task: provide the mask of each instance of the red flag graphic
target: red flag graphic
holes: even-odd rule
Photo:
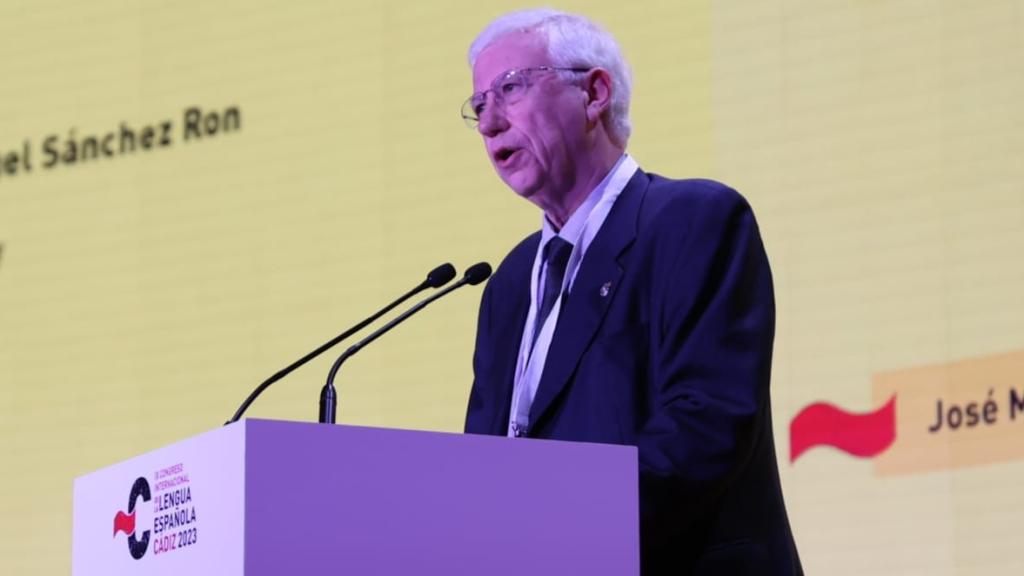
[[[790,461],[793,462],[807,450],[818,445],[832,446],[849,454],[864,458],[876,456],[887,449],[895,441],[896,431],[895,406],[896,400],[895,394],[884,406],[873,412],[858,414],[848,412],[831,404],[819,402],[806,406],[790,423]]]
[[[135,512],[133,511],[130,515],[120,511],[118,511],[114,519],[114,530],[113,534],[115,538],[119,531],[131,536],[135,531]]]

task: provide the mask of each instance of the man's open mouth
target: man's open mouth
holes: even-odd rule
[[[520,149],[509,147],[502,147],[497,150],[494,155],[495,160],[499,164],[504,164]]]

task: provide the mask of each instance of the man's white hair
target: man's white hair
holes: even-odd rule
[[[612,98],[609,112],[609,131],[612,138],[617,144],[625,147],[631,132],[629,113],[632,82],[631,72],[616,41],[606,30],[583,16],[565,13],[549,9],[537,9],[508,13],[491,22],[477,37],[470,46],[468,55],[469,66],[473,67],[479,54],[495,41],[509,34],[519,32],[537,32],[546,42],[546,47],[553,67],[586,68],[600,67],[608,71],[612,80]]]

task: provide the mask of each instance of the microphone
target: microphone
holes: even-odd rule
[[[342,363],[361,349],[436,300],[465,285],[478,285],[487,279],[492,273],[491,266],[485,262],[479,262],[466,270],[462,279],[447,288],[424,299],[359,342],[351,346],[334,362],[328,376],[327,381],[321,392],[319,411],[319,423],[325,423],[334,424],[336,418],[337,394],[334,385],[334,380]]]
[[[275,374],[263,382],[248,396],[235,413],[224,425],[231,424],[239,420],[244,413],[256,398],[268,387],[327,350],[365,327],[410,298],[428,288],[437,288],[446,284],[454,278],[456,274],[455,268],[448,262],[433,269],[421,283],[379,311],[316,349]]]

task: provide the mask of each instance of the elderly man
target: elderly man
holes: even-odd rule
[[[646,574],[800,574],[801,569],[784,508],[773,445],[769,399],[769,382],[774,323],[772,280],[756,224],[748,204],[732,189],[708,180],[670,180],[643,171],[625,151],[629,134],[630,73],[613,38],[586,18],[545,10],[507,14],[489,25],[469,48],[475,91],[463,107],[463,118],[480,132],[494,169],[508,186],[543,210],[542,229],[524,240],[505,258],[486,288],[480,308],[472,387],[465,428],[471,433],[636,445],[639,453],[642,571]]]

